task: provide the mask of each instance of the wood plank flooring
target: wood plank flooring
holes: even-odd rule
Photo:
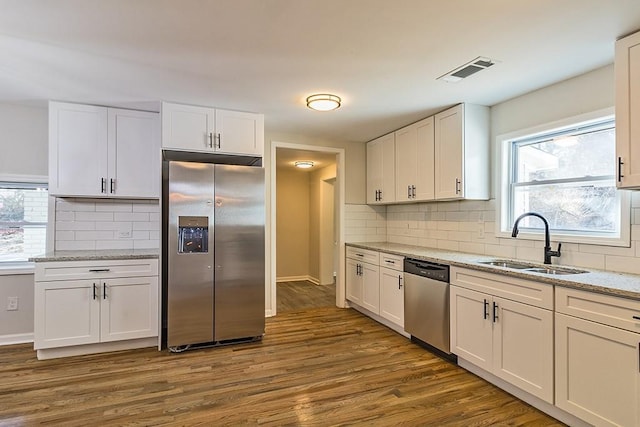
[[[317,285],[309,281],[290,281],[277,283],[276,297],[277,301],[277,313],[295,310],[324,307],[336,307],[336,302],[335,285]]]
[[[37,361],[30,344],[0,347],[0,426],[50,425],[54,426],[169,425],[195,425],[218,426],[234,425],[294,426],[364,425],[371,426],[555,426],[561,424],[515,398],[458,367],[433,355],[383,326],[353,310],[329,307],[282,313],[267,320],[263,342],[189,351],[177,355],[146,349],[42,361]]]

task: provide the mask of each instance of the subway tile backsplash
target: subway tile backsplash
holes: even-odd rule
[[[112,249],[159,249],[160,211],[159,201],[135,200],[81,199],[57,198],[55,204],[56,216],[55,250],[89,250]]]
[[[495,200],[488,201],[461,201],[421,203],[383,206],[347,205],[345,212],[346,227],[345,234],[347,242],[382,241],[449,250],[537,262],[542,263],[543,241],[536,241],[495,236],[496,206]],[[631,212],[631,247],[615,247],[595,245],[562,243],[562,258],[553,261],[564,265],[636,274],[640,274],[640,192],[633,194]],[[552,235],[552,247],[556,247],[558,241]]]

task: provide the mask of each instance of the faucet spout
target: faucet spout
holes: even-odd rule
[[[560,250],[561,248],[561,244],[558,245],[557,251],[552,251],[550,244],[550,234],[548,221],[540,214],[533,212],[526,212],[521,215],[515,220],[514,225],[512,231],[512,237],[516,238],[519,232],[518,225],[520,221],[524,218],[528,216],[533,216],[538,218],[542,220],[544,224],[545,230],[545,237],[544,260],[544,264],[551,264],[551,257],[554,256],[559,257],[561,254]]]

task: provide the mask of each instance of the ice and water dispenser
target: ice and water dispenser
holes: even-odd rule
[[[178,253],[208,253],[208,242],[209,218],[205,216],[178,216]]]

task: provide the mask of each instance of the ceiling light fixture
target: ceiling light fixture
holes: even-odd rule
[[[337,109],[341,106],[341,98],[335,95],[327,94],[316,94],[310,96],[306,98],[306,104],[308,108],[318,111],[329,111]]]
[[[312,161],[295,161],[295,163],[294,163],[296,167],[304,169],[310,168],[314,166],[314,162]]]

